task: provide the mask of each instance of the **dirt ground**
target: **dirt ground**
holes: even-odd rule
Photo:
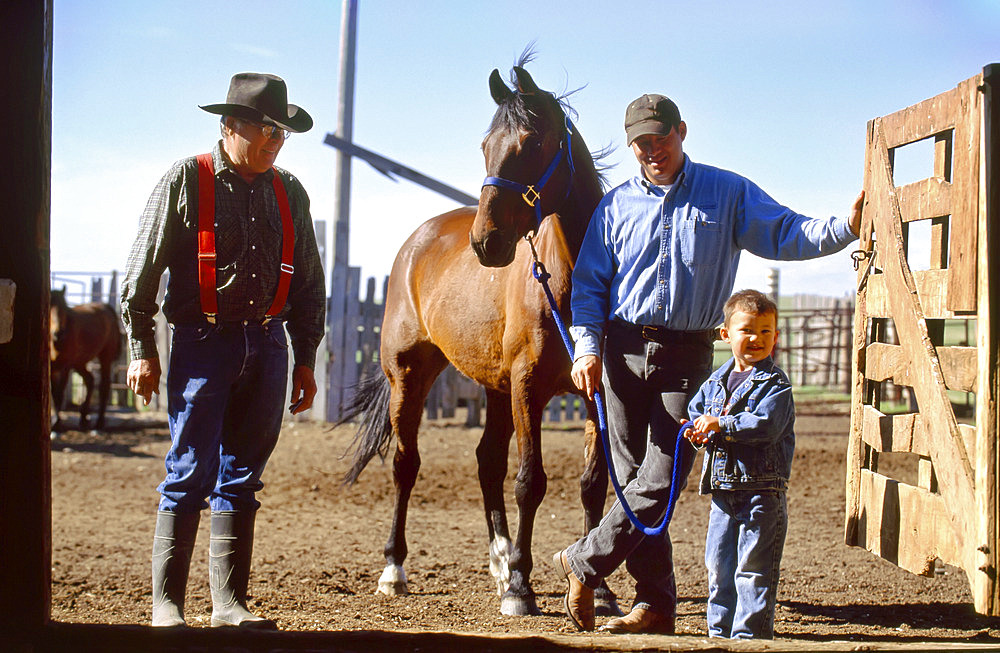
[[[463,427],[461,417],[424,424],[421,433],[422,469],[410,504],[406,568],[412,595],[391,598],[373,593],[384,563],[382,549],[388,534],[393,497],[391,465],[373,462],[352,488],[339,483],[349,461],[342,457],[353,435],[351,428],[299,422],[287,422],[264,478],[251,583],[251,608],[276,620],[281,629],[299,631],[398,631],[560,636],[576,633],[561,611],[564,588],[548,565],[549,556],[581,535],[582,518],[577,481],[582,468],[582,432],[578,425],[543,431],[543,449],[549,489],[535,522],[533,583],[542,617],[504,617],[488,569],[486,530],[474,462],[479,430]],[[844,468],[848,426],[845,405],[799,405],[797,448],[788,498],[790,526],[783,562],[776,623],[777,639],[806,648],[821,642],[1000,644],[1000,622],[974,614],[964,572],[945,566],[933,579],[912,575],[843,542]],[[106,434],[66,431],[52,444],[52,617],[64,623],[148,624],[150,617],[150,554],[159,480],[169,439],[163,415],[111,412]],[[670,529],[674,542],[679,595],[678,634],[705,637],[706,574],[702,560],[709,501],[690,485],[681,497]],[[211,610],[207,574],[208,520],[203,517],[188,585],[188,625],[207,627]],[[607,580],[627,611],[634,595],[629,577],[621,569]],[[508,477],[508,512],[514,528],[517,518],[510,489],[514,468],[513,459]],[[611,635],[595,634],[588,641],[598,643]]]

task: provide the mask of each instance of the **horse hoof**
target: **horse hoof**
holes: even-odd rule
[[[490,572],[495,580],[497,587],[497,595],[502,597],[509,588],[510,580],[510,569],[509,562],[511,554],[512,545],[509,539],[504,537],[499,537],[491,541],[489,548],[489,556],[490,562],[489,566]]]
[[[542,615],[533,596],[528,597],[504,596],[501,601],[501,614],[511,616],[537,616]]]
[[[595,593],[594,606],[596,616],[617,617],[622,617],[624,614],[617,602],[615,595],[604,597],[600,596]]]
[[[379,579],[376,592],[388,596],[398,596],[408,594],[407,580],[405,572],[401,566],[395,565],[387,565]]]

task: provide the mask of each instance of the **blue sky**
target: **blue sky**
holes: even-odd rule
[[[695,160],[734,170],[754,180],[779,201],[809,215],[845,214],[861,186],[866,122],[947,90],[1000,58],[1000,4],[991,0],[826,1],[712,2],[555,0],[435,1],[359,0],[354,141],[476,196],[485,172],[479,145],[495,108],[486,83],[494,67],[506,74],[527,43],[534,42],[538,56],[527,68],[541,87],[558,92],[581,88],[569,100],[578,113],[577,126],[592,150],[614,144],[609,180],[616,185],[635,173],[638,164],[623,142],[622,118],[627,102],[645,92],[660,92],[675,99],[689,128],[684,150]],[[144,204],[157,180],[176,159],[210,150],[219,135],[217,119],[196,106],[224,101],[231,74],[244,71],[274,72],[287,80],[290,101],[306,108],[316,121],[312,131],[289,138],[277,162],[301,178],[311,197],[313,218],[326,220],[332,234],[335,151],[322,141],[336,127],[341,1],[177,0],[171,1],[55,0],[54,24],[51,266],[55,271],[122,271]],[[360,161],[353,162],[350,261],[365,277],[385,275],[399,246],[419,223],[457,205],[407,181],[392,182]],[[811,293],[842,296],[852,292],[854,275],[847,252],[816,261],[780,264],[782,294]],[[763,288],[770,263],[744,255],[737,286]],[[931,174],[931,161],[914,146],[913,180]]]

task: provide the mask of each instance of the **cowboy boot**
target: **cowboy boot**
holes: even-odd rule
[[[671,615],[664,615],[649,609],[634,607],[629,614],[619,618],[612,619],[599,629],[603,631],[612,633],[675,634],[675,617]]]
[[[566,580],[568,584],[567,592],[564,598],[564,607],[567,615],[580,631],[593,631],[595,624],[594,597],[594,591],[577,578],[570,568],[564,549],[553,556],[553,564],[558,574]]]
[[[246,628],[275,629],[276,625],[273,621],[256,616],[247,609],[246,601],[253,546],[255,511],[213,511],[211,518],[211,531],[209,556],[210,574],[210,583],[213,606],[211,623],[212,627],[227,626],[237,626]]]
[[[152,556],[152,627],[171,627],[184,625],[184,604],[191,557],[197,533],[200,516],[200,512],[186,513],[177,513],[169,511],[158,511],[155,529]]]

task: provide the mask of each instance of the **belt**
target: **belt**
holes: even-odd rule
[[[283,324],[286,319],[274,317],[270,318],[266,317],[261,319],[233,320],[218,320],[213,323],[205,319],[189,321],[181,321],[174,323],[176,326],[193,327],[198,327],[241,328],[250,327],[275,326]]]
[[[705,342],[710,343],[719,338],[718,329],[693,330],[691,331],[673,330],[664,326],[646,325],[640,325],[614,319],[611,324],[624,330],[638,335],[644,340],[661,344],[674,344],[688,342]]]

